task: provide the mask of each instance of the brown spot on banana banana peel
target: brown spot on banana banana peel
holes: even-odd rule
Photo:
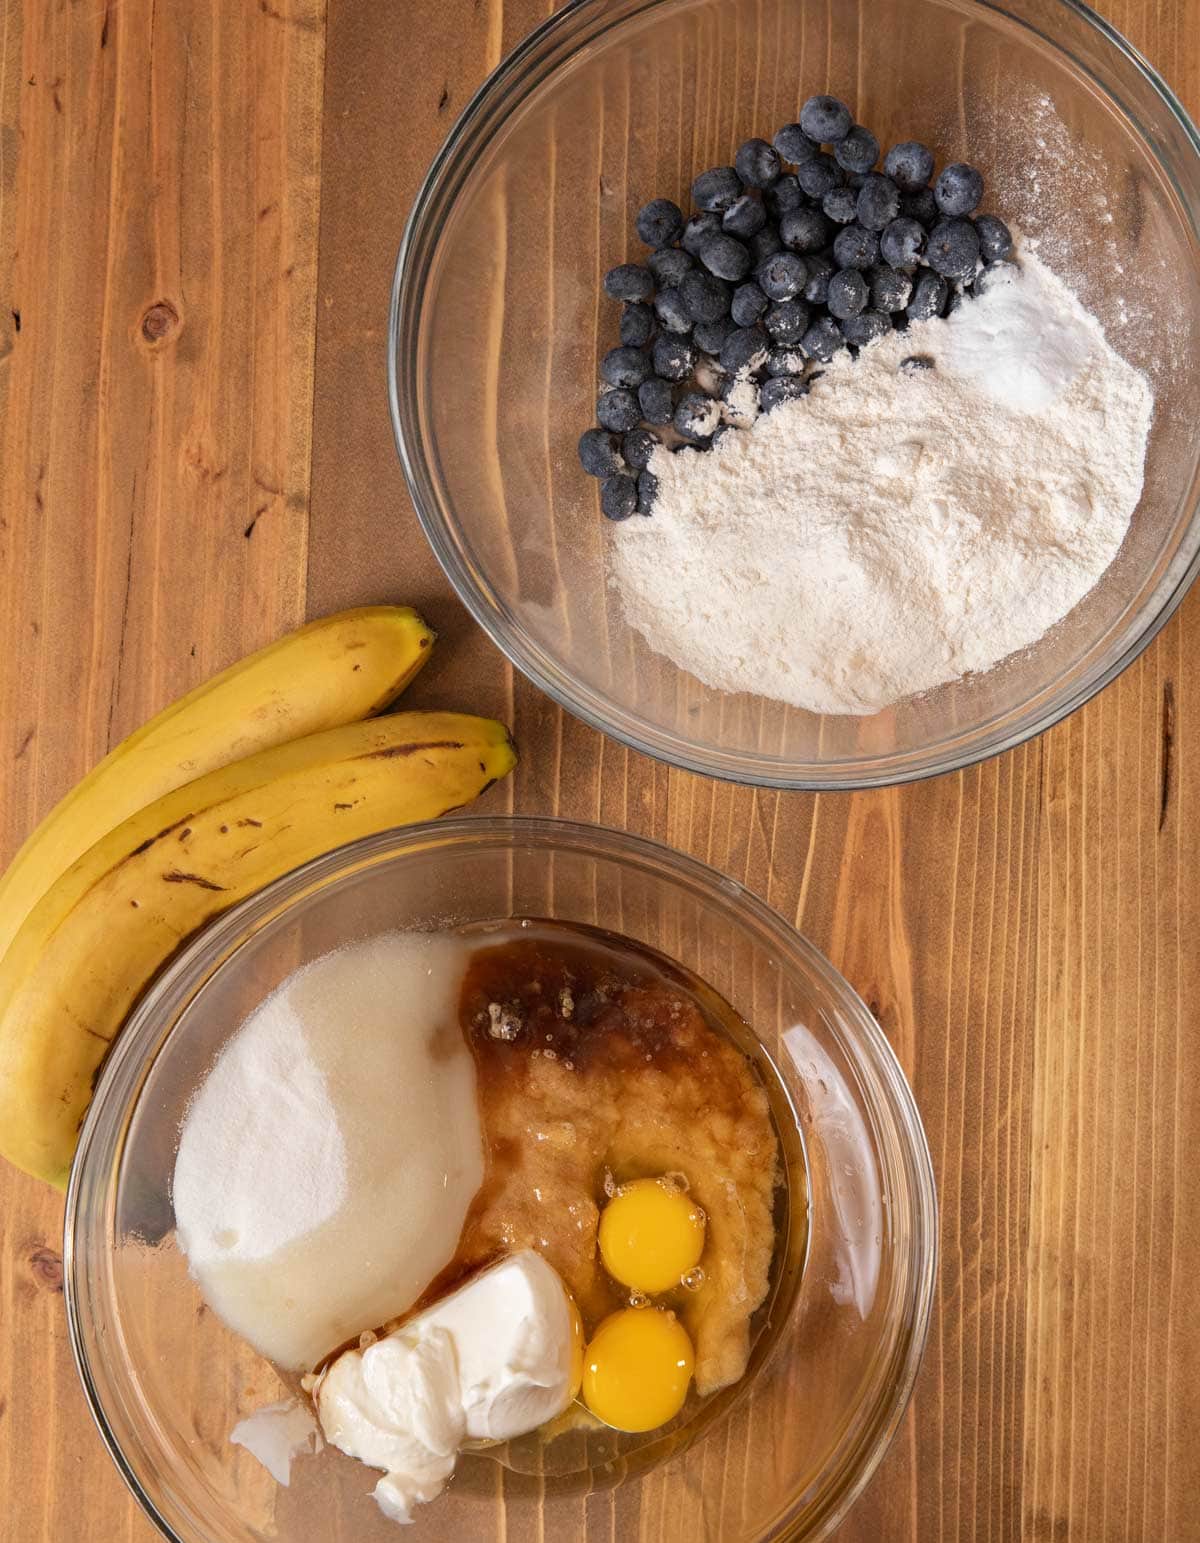
[[[224,886],[202,876],[175,870],[169,870],[162,875],[164,882],[171,883],[190,883],[211,891],[224,891]]]
[[[406,757],[419,752],[437,749],[458,750],[463,748],[462,742],[447,741],[425,741],[402,744],[364,754],[361,759],[367,760]]]
[[[153,836],[148,838],[127,855],[131,857],[140,855],[151,848],[154,844],[175,831],[182,822],[177,820],[171,825],[158,832]],[[179,837],[181,841],[192,834],[190,827],[183,830]],[[194,818],[190,815],[185,818]]]

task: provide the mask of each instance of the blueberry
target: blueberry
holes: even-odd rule
[[[733,295],[731,305],[731,313],[734,323],[741,328],[752,326],[759,320],[769,304],[767,296],[757,283],[751,281],[738,286]]]
[[[726,316],[713,321],[697,323],[693,335],[697,348],[704,353],[714,356],[719,355],[727,337],[734,329],[730,318]]]
[[[968,214],[978,207],[983,195],[984,185],[982,175],[973,167],[964,163],[952,163],[944,168],[934,186],[934,195],[938,208],[944,215],[955,217]]]
[[[843,228],[836,236],[833,247],[834,260],[838,267],[865,270],[877,264],[880,256],[880,239],[875,232],[854,224]]]
[[[730,288],[727,283],[707,272],[695,271],[685,276],[679,290],[684,305],[693,322],[715,321],[728,314],[731,296]]]
[[[900,199],[899,190],[891,178],[878,174],[869,174],[858,192],[857,209],[858,223],[870,231],[881,231],[899,215]]]
[[[924,254],[927,236],[925,229],[917,220],[902,216],[888,223],[879,238],[882,258],[893,268],[910,271],[916,268]]]
[[[930,267],[945,277],[963,279],[973,276],[979,259],[980,241],[973,224],[967,219],[955,218],[942,221],[930,233],[927,249],[927,261]]]
[[[799,116],[800,129],[813,141],[823,144],[834,143],[845,138],[851,130],[853,119],[848,107],[838,99],[827,95],[816,95],[809,98],[802,107]]]
[[[602,379],[611,386],[635,388],[650,375],[650,360],[645,351],[639,348],[623,346],[608,350],[601,362],[599,372]]]
[[[775,226],[768,224],[751,238],[749,245],[756,266],[769,257],[783,250],[783,244]]]
[[[734,168],[726,166],[704,171],[694,181],[691,189],[693,201],[699,209],[719,214],[725,212],[743,192],[741,179]]]
[[[648,423],[661,426],[671,422],[674,414],[674,394],[671,382],[656,375],[651,377],[638,388],[637,396],[642,418]],[[688,368],[690,373],[691,351],[689,347],[688,354]]]
[[[618,442],[613,435],[600,429],[589,429],[580,438],[578,444],[578,455],[583,470],[589,475],[595,477],[607,477],[620,471],[622,466]]]
[[[783,216],[780,222],[780,235],[786,247],[802,254],[814,253],[824,247],[829,239],[830,225],[822,212],[816,209],[807,208],[793,210]]]
[[[777,181],[764,195],[764,203],[769,212],[777,219],[794,209],[807,206],[807,198],[795,175],[786,175],[780,177]]]
[[[938,217],[938,211],[932,188],[924,187],[917,190],[902,192],[900,208],[901,216],[915,220],[927,227],[935,223]]]
[[[649,374],[649,356],[645,349],[631,349],[622,346],[620,349],[610,349],[600,362],[600,379],[613,386],[639,387]]]
[[[663,288],[677,286],[687,272],[695,266],[693,255],[678,248],[668,246],[651,253],[647,260],[647,264],[659,286]]]
[[[901,359],[899,366],[900,371],[907,375],[916,374],[935,369],[935,361],[931,356],[922,354],[914,354]]]
[[[622,453],[626,462],[630,467],[639,472],[645,469],[654,451],[660,443],[658,436],[645,428],[638,428],[626,434],[622,443]]]
[[[805,300],[812,305],[823,305],[827,298],[829,281],[835,269],[832,261],[821,253],[806,258],[808,274],[802,293]]]
[[[843,174],[831,157],[824,153],[819,153],[809,161],[797,168],[796,181],[802,192],[814,198],[821,198],[834,187],[842,185],[844,181]]]
[[[985,213],[974,217],[974,224],[980,243],[980,253],[985,261],[991,263],[1005,259],[1012,250],[1012,238],[1008,226],[997,217]]]
[[[655,198],[641,208],[636,217],[636,230],[641,241],[649,246],[657,248],[669,246],[678,240],[682,232],[684,221],[682,212],[678,205],[666,198]]]
[[[766,367],[767,377],[772,378],[802,374],[806,364],[805,356],[797,347],[784,345],[771,350],[768,356]]]
[[[917,278],[906,312],[908,319],[913,322],[928,320],[942,315],[947,301],[948,287],[944,278],[934,272],[924,271]]]
[[[642,515],[650,515],[659,490],[659,479],[648,470],[643,470],[637,478],[637,512]]]
[[[891,318],[878,310],[868,309],[842,320],[840,325],[843,337],[847,343],[860,347],[865,346],[892,332]]]
[[[926,146],[916,141],[906,141],[892,147],[888,152],[884,162],[884,171],[903,192],[916,192],[924,187],[932,175],[934,164],[934,155]]]
[[[792,252],[783,251],[761,263],[756,273],[757,283],[771,301],[787,301],[800,293],[806,282],[809,270],[805,259]]]
[[[829,283],[827,304],[830,315],[840,320],[858,314],[866,307],[869,296],[869,287],[862,274],[857,269],[847,268],[835,273]]]
[[[767,217],[765,208],[759,200],[748,194],[744,194],[726,211],[722,218],[722,227],[725,232],[743,239],[748,239],[762,230],[766,223]]]
[[[822,209],[827,218],[840,225],[849,224],[855,220],[857,209],[857,196],[854,190],[849,187],[836,187],[826,193],[822,201]]]
[[[797,344],[804,336],[810,320],[810,310],[806,303],[797,298],[772,305],[763,317],[763,326],[775,345]]]
[[[769,379],[764,382],[760,390],[760,400],[763,413],[769,413],[785,402],[797,400],[806,395],[808,390],[807,384],[795,375],[785,375]]]
[[[638,426],[642,417],[638,399],[630,389],[616,388],[601,393],[597,401],[596,416],[601,427],[617,434],[623,434]]]
[[[690,313],[684,303],[680,289],[675,287],[669,287],[659,291],[654,300],[653,306],[657,319],[665,331],[676,334],[685,334],[691,331],[693,323]]]
[[[780,156],[768,142],[759,138],[752,138],[740,146],[735,157],[735,171],[745,185],[765,189],[780,175]]]
[[[769,350],[768,339],[762,330],[756,327],[732,329],[720,350],[720,361],[722,368],[731,374],[742,372],[751,373],[760,369],[765,364]]]
[[[720,231],[721,227],[721,219],[719,214],[712,212],[704,212],[692,216],[686,223],[681,240],[681,244],[684,250],[694,256],[698,256],[701,245],[707,237]]]
[[[1015,265],[1001,261],[986,266],[976,277],[972,286],[972,292],[978,298],[994,288],[1008,285],[1014,281],[1016,274]]]
[[[858,174],[870,172],[878,160],[880,147],[877,138],[861,125],[853,126],[848,135],[835,145],[834,156],[839,166],[849,173]]]
[[[602,514],[607,518],[616,522],[629,518],[637,509],[637,487],[634,477],[623,474],[607,477],[602,484],[600,498]]]
[[[807,136],[797,122],[783,126],[774,137],[774,147],[783,160],[798,166],[818,153],[819,144]]]
[[[629,302],[643,302],[649,299],[654,291],[653,277],[646,268],[638,264],[625,263],[612,268],[605,274],[603,282],[606,293],[612,298]]]
[[[903,311],[909,302],[913,288],[912,278],[887,264],[871,268],[869,275],[870,303],[874,309],[889,314]]]
[[[620,322],[620,338],[623,345],[635,347],[641,347],[647,344],[652,336],[654,324],[654,313],[649,305],[642,303],[634,303],[625,305]]]
[[[801,346],[807,357],[826,362],[830,361],[844,345],[844,340],[837,323],[827,315],[816,319],[805,332],[801,340]]]
[[[685,395],[678,404],[674,420],[675,429],[685,439],[694,443],[707,441],[720,420],[720,407],[713,399],[699,392],[692,392]]]
[[[652,363],[655,374],[669,381],[682,381],[690,375],[694,364],[694,350],[691,342],[683,337],[663,335],[654,342],[652,353]]]
[[[731,235],[715,234],[707,237],[700,249],[700,262],[713,274],[720,278],[733,281],[740,281],[748,274],[752,265],[752,259],[748,247]]]

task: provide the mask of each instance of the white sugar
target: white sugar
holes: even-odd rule
[[[469,950],[451,936],[391,933],[322,956],[286,980],[237,1030],[196,1095],[183,1123],[173,1185],[177,1240],[208,1304],[228,1325],[283,1368],[308,1369],[347,1339],[406,1310],[451,1258],[469,1205],[483,1177],[483,1150],[473,1062],[458,1023],[457,996]]]

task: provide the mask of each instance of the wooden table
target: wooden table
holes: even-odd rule
[[[305,617],[364,600],[407,599],[426,611],[444,639],[413,700],[495,713],[513,722],[525,759],[490,807],[560,813],[648,832],[745,880],[824,948],[878,1012],[916,1087],[940,1181],[942,1258],[933,1328],[914,1403],[895,1446],[843,1534],[850,1540],[1177,1540],[1200,1537],[1200,1252],[1197,809],[1200,798],[1200,596],[1194,596],[1138,663],[1088,707],[1042,739],[968,772],[899,790],[840,797],[758,793],[667,770],[567,719],[513,671],[462,613],[417,532],[395,459],[380,381],[385,302],[402,213],[430,157],[477,82],[543,13],[527,0],[169,0],[8,0],[0,39],[0,859],[105,749],[174,695]],[[93,1432],[70,1358],[61,1295],[60,1196],[6,1169],[0,1173],[0,1540],[18,1543],[152,1538]],[[1197,0],[1107,0],[1106,12],[1200,111]],[[406,92],[408,139],[383,138],[374,108],[380,92]]]

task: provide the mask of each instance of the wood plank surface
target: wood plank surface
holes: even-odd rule
[[[941,1264],[930,1344],[913,1404],[888,1458],[841,1534],[854,1543],[1200,1539],[1200,1043],[1196,1031],[1200,913],[1200,597],[1193,596],[1136,664],[1086,708],[1039,740],[966,772],[904,789],[848,796],[775,794],[717,784],[651,763],[566,717],[512,670],[461,610],[420,535],[395,458],[382,380],[387,295],[402,218],[432,155],[480,79],[545,13],[533,0],[387,0],[6,0],[0,25],[0,864],[44,811],[116,740],[177,693],[303,617],[364,600],[403,599],[421,606],[443,637],[414,701],[496,713],[512,722],[525,755],[515,780],[490,806],[593,819],[655,836],[744,880],[825,950],[877,1012],[914,1083],[941,1189]],[[70,1359],[61,1296],[61,1198],[7,1169],[0,1171],[0,1543],[152,1538],[92,1428]],[[1159,68],[1193,114],[1200,112],[1199,0],[1106,0],[1103,11]]]

